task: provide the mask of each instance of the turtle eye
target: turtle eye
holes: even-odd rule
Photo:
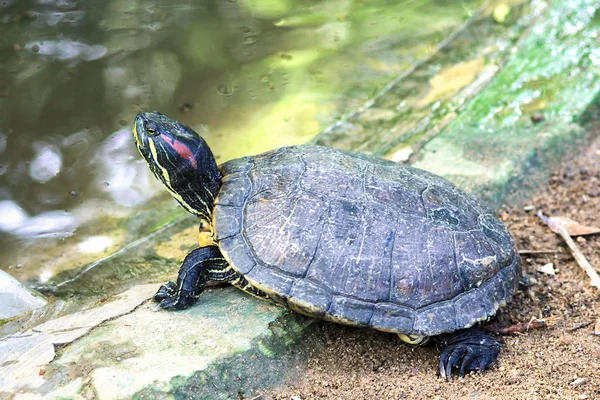
[[[151,136],[155,136],[159,134],[158,133],[157,130],[152,127],[146,127],[146,133]]]

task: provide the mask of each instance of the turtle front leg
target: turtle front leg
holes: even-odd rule
[[[440,355],[439,369],[441,376],[447,379],[451,379],[451,374],[452,368],[459,367],[459,375],[462,377],[470,371],[486,369],[497,359],[501,346],[497,339],[489,333],[477,328],[473,328],[467,330],[459,331],[442,340],[443,349]]]
[[[187,255],[180,269],[176,283],[171,281],[161,286],[153,299],[159,303],[158,308],[184,309],[195,303],[200,295],[204,290],[207,282],[211,281],[230,282],[240,275],[232,269],[222,255],[217,246],[206,246],[195,249]]]

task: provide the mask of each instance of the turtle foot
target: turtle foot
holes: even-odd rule
[[[175,282],[170,281],[161,286],[153,298],[153,300],[159,303],[156,308],[175,309],[181,310],[187,308],[197,300],[196,297],[185,295],[185,292],[179,291]]]
[[[153,300],[157,302],[160,302],[165,299],[174,295],[175,295],[177,287],[176,286],[175,282],[171,281],[169,281],[161,286],[155,295],[154,294]]]
[[[498,357],[501,345],[491,334],[480,329],[470,329],[468,330],[460,331],[444,339],[442,343],[444,347],[440,355],[439,369],[441,376],[449,380],[451,379],[451,372],[454,367],[459,368],[459,375],[462,377],[467,373],[471,371],[482,371],[489,367]]]

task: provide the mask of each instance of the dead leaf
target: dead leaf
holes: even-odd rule
[[[528,322],[519,323],[507,326],[489,325],[483,328],[495,334],[504,335],[525,333],[533,329],[538,329],[543,328],[554,325],[559,317],[557,316],[552,316],[545,319],[539,319],[534,317]]]
[[[566,229],[570,236],[579,236],[596,234],[600,234],[600,228],[596,227],[583,225],[567,217],[559,216],[554,216],[549,218],[553,224],[560,225]]]
[[[432,103],[449,98],[472,83],[486,66],[485,57],[480,57],[472,60],[456,64],[441,71],[435,76],[430,79],[430,91],[418,103],[419,106],[425,106]]]
[[[554,232],[560,235],[566,243],[580,268],[583,269],[591,280],[590,284],[600,290],[600,276],[586,258],[579,248],[579,247],[571,237],[567,229],[554,217],[548,217],[544,215],[542,211],[538,211],[537,216]]]

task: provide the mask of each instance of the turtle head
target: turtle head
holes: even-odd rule
[[[132,129],[138,150],[146,161],[150,169],[159,181],[161,181],[181,205],[190,212],[210,221],[214,200],[219,190],[221,175],[217,167],[215,159],[208,145],[200,135],[190,128],[157,112],[140,112],[136,117]]]

